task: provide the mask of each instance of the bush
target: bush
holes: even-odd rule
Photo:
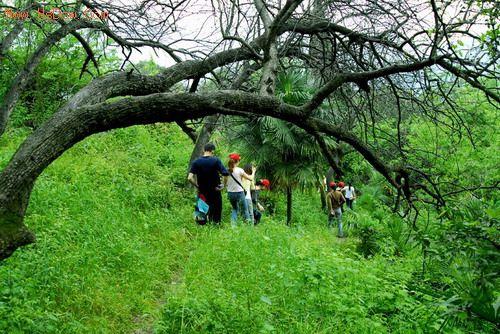
[[[358,234],[360,241],[357,246],[357,250],[366,258],[368,258],[378,253],[380,249],[378,242],[379,237],[377,231],[371,226],[363,226],[359,228]]]

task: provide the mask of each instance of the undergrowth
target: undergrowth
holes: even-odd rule
[[[92,136],[68,151],[43,173],[36,183],[25,222],[37,234],[37,243],[14,252],[13,256],[0,264],[0,332],[11,333],[281,333],[431,333],[439,331],[454,333],[495,332],[495,325],[480,321],[458,309],[455,301],[470,298],[469,293],[450,300],[455,292],[446,293],[446,287],[458,289],[452,280],[447,286],[442,284],[449,276],[431,282],[430,270],[447,259],[426,258],[427,267],[422,270],[421,239],[410,231],[404,222],[383,205],[377,183],[362,188],[354,211],[346,210],[343,218],[348,239],[337,239],[335,229],[327,229],[327,216],[320,208],[319,194],[313,191],[295,194],[293,227],[284,226],[285,204],[283,193],[262,193],[262,201],[268,205],[261,224],[256,227],[243,225],[231,229],[228,223],[229,207],[224,195],[223,228],[195,226],[192,220],[193,190],[184,188],[189,152],[192,144],[174,125],[156,125],[145,127],[134,127]],[[28,131],[17,128],[0,139],[0,166],[4,166]],[[462,277],[462,285],[476,281]]]

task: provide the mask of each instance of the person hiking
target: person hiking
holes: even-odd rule
[[[240,155],[236,153],[233,153],[229,155],[228,167],[229,175],[227,179],[227,186],[228,198],[230,202],[232,207],[231,216],[231,223],[234,227],[236,225],[238,214],[243,215],[246,221],[250,221],[250,216],[249,216],[245,198],[245,190],[242,184],[242,179],[244,178],[251,181],[254,180],[252,176],[247,174],[242,168],[238,167],[239,163],[241,159]]]
[[[229,173],[224,166],[221,160],[214,156],[215,149],[215,145],[211,143],[207,143],[204,147],[204,152],[202,157],[198,158],[192,162],[188,176],[188,181],[196,187],[198,191],[198,195],[203,195],[209,207],[208,212],[208,220],[216,224],[220,224],[222,213],[222,198],[221,191],[226,183]],[[224,176],[224,185],[220,179],[220,175]]]
[[[345,183],[343,181],[339,181],[341,182],[338,182],[337,187],[339,191],[343,192],[343,190],[341,190],[345,187]],[[342,203],[341,208],[341,212],[344,213],[344,204],[346,203]],[[344,197],[345,199],[345,196]]]
[[[348,184],[348,186],[342,188],[342,192],[345,194],[346,204],[352,211],[353,209],[353,203],[356,198],[355,190],[353,186],[351,181],[349,181]]]
[[[328,227],[332,227],[334,219],[336,219],[338,224],[338,237],[343,238],[344,236],[342,226],[342,215],[341,206],[346,201],[340,190],[334,182],[330,182],[330,189],[326,197],[327,197],[328,210],[329,214],[328,219]]]
[[[261,211],[264,211],[264,207],[260,204],[258,200],[260,191],[262,190],[269,189],[270,187],[270,181],[266,179],[263,179],[256,182],[252,190],[251,191],[251,195],[253,207],[254,223],[256,225],[260,223],[260,218],[261,220],[262,215]]]
[[[247,212],[250,218],[250,223],[255,224],[253,211],[254,211],[251,194],[251,189],[254,184],[256,168],[251,164],[246,164],[243,169],[248,175],[252,175],[254,180],[251,181],[247,179],[242,179],[242,184],[245,191],[245,198],[247,206],[246,205]]]

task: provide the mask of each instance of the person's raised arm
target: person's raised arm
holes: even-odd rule
[[[252,175],[249,175],[246,173],[241,174],[241,176],[248,180],[248,181],[252,181],[252,183],[255,177],[255,172],[257,171],[257,167],[252,165]]]
[[[223,187],[226,188],[229,174],[228,170],[227,170],[220,159],[218,159],[217,163],[217,167],[218,171],[223,177]]]
[[[250,181],[253,181],[253,177],[254,173],[253,175],[249,175],[243,171],[241,175],[242,177],[243,178],[244,178]]]
[[[242,177],[250,181],[253,181],[253,177],[252,176],[245,173],[242,173]]]
[[[188,175],[188,181],[197,188],[198,188],[197,180],[196,175],[190,172]]]

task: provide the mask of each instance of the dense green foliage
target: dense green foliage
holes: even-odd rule
[[[67,99],[87,84],[98,71],[90,65],[82,74],[82,64],[87,55],[73,36],[68,36],[56,47],[52,48],[50,54],[41,61],[16,105],[10,121],[13,127],[28,127],[35,128],[39,126],[64,104]],[[0,62],[0,96],[4,95],[19,71],[24,67],[30,56],[34,45],[41,42],[46,36],[38,31],[30,31],[30,34],[22,34],[16,44],[9,52],[8,57]],[[114,50],[108,50],[107,56],[99,58],[100,74],[104,73],[110,69],[117,67],[119,61]],[[90,38],[91,45],[95,48],[103,47],[96,40]]]
[[[192,191],[183,189],[189,140],[173,125],[128,128],[94,136],[75,146],[49,168],[37,182],[27,217],[27,223],[39,237],[36,244],[18,251],[0,266],[0,331],[11,333],[119,333],[154,330],[159,333],[198,332],[294,332],[299,333],[434,332],[440,329],[452,333],[495,332],[495,325],[467,311],[467,304],[486,317],[491,309],[488,305],[498,297],[494,264],[497,254],[488,250],[478,237],[496,232],[482,227],[480,219],[490,223],[495,211],[487,208],[482,216],[461,209],[441,223],[429,223],[426,232],[429,248],[422,258],[420,235],[413,233],[405,222],[383,203],[388,200],[382,181],[372,174],[370,184],[361,188],[355,212],[346,211],[349,239],[336,239],[334,230],[326,229],[326,216],[320,209],[318,193],[307,192],[298,196],[294,206],[296,223],[292,229],[284,226],[285,207],[283,194],[275,193],[267,194],[267,201],[276,204],[276,215],[264,217],[263,224],[255,228],[244,225],[231,230],[227,223],[220,229],[195,226],[192,221]],[[1,139],[1,165],[5,163],[28,131],[17,129]],[[374,231],[374,238],[364,236],[367,230]],[[474,308],[483,306],[489,309],[484,312]],[[225,220],[229,211],[225,202]],[[478,279],[486,283],[477,286]]]

